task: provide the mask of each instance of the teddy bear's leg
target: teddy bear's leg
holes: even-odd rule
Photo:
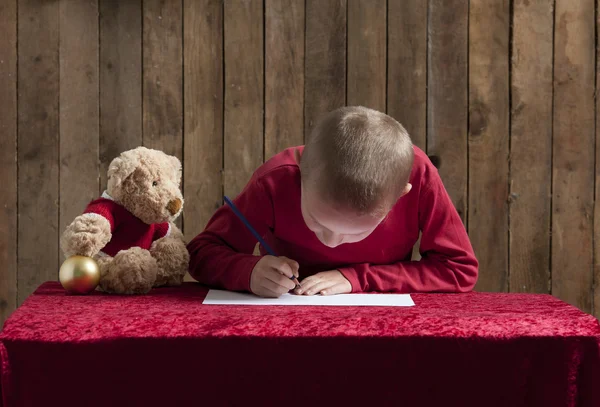
[[[156,280],[158,269],[157,262],[148,251],[135,246],[127,250],[120,251],[111,261],[107,261],[104,267],[100,263],[101,273],[100,286],[103,291],[121,294],[140,294],[147,293],[153,286]]]
[[[158,266],[158,273],[155,286],[160,286],[167,285],[172,286],[181,284],[188,269],[189,261],[189,253],[184,243],[181,239],[170,237],[165,237],[154,242],[150,250],[150,252],[157,262]]]
[[[102,281],[105,277],[108,272],[108,271],[113,260],[113,257],[104,254],[100,255],[93,256],[96,261],[99,267],[100,273],[100,281]],[[102,290],[101,284],[100,286],[99,284],[98,289]]]

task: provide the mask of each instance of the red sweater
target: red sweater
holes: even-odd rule
[[[249,221],[279,256],[285,256],[298,261],[301,279],[317,272],[338,269],[351,282],[353,292],[462,292],[472,290],[478,275],[478,263],[465,229],[444,187],[437,171],[424,152],[415,147],[415,163],[410,177],[411,191],[399,200],[382,223],[365,240],[332,248],[323,245],[304,223],[300,205],[300,170],[294,159],[294,148],[290,148],[275,156],[259,168],[234,202]],[[260,257],[252,255],[256,240],[228,206],[222,206],[211,218],[205,230],[187,245],[191,255],[190,272],[195,279],[206,285],[237,291],[250,291],[250,274]],[[421,261],[410,261],[413,248],[421,232],[420,250],[422,257]]]
[[[93,201],[86,207],[85,214],[92,214],[102,216],[110,222],[112,237],[108,244],[101,251],[113,258],[120,250],[126,250],[132,247],[138,247],[148,250],[154,241],[159,239],[168,235],[170,231],[170,225],[168,222],[148,225],[132,214],[123,206],[113,201],[111,197],[104,193],[102,197]]]

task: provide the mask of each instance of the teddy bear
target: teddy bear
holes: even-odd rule
[[[61,249],[66,257],[77,255],[92,257],[98,264],[100,271],[99,289],[108,293],[123,294],[146,294],[152,287],[180,285],[188,268],[189,256],[182,233],[173,222],[181,214],[184,201],[180,191],[181,175],[181,164],[178,158],[146,147],[138,147],[121,153],[109,164],[107,187],[102,196],[89,203],[82,214],[76,217],[63,233],[60,240]]]

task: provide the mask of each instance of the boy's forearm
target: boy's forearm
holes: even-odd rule
[[[255,265],[261,258],[250,254],[236,252],[227,246],[222,242],[218,242],[218,237],[213,237],[206,233],[198,236],[188,244],[188,250],[190,253],[190,266],[189,271],[191,276],[199,282],[205,285],[235,291],[250,291],[250,276]]]
[[[250,291],[250,277],[255,265],[262,258],[253,255],[256,239],[244,224],[228,206],[222,206],[215,213],[209,221],[204,231],[188,244],[188,250],[190,254],[190,274],[199,282],[206,285],[234,291]],[[258,233],[263,237],[272,223],[273,213],[267,209],[273,207],[268,195],[257,180],[253,178],[246,187],[234,200],[235,204]]]
[[[476,260],[473,258],[464,263],[458,263],[450,261],[442,261],[435,259],[424,258],[419,261],[408,261],[387,265],[358,264],[339,269],[342,273],[351,283],[353,292],[367,292],[371,291],[382,292],[414,293],[421,292],[467,292],[472,290],[477,280],[478,268]]]

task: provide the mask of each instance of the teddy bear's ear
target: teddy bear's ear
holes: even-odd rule
[[[170,161],[173,168],[174,174],[177,184],[181,184],[182,170],[182,165],[180,161],[177,157],[173,156],[169,156]]]
[[[139,165],[139,160],[136,154],[132,151],[128,151],[121,154],[111,162],[108,169],[108,189],[113,191],[121,185],[123,181],[131,175]]]

